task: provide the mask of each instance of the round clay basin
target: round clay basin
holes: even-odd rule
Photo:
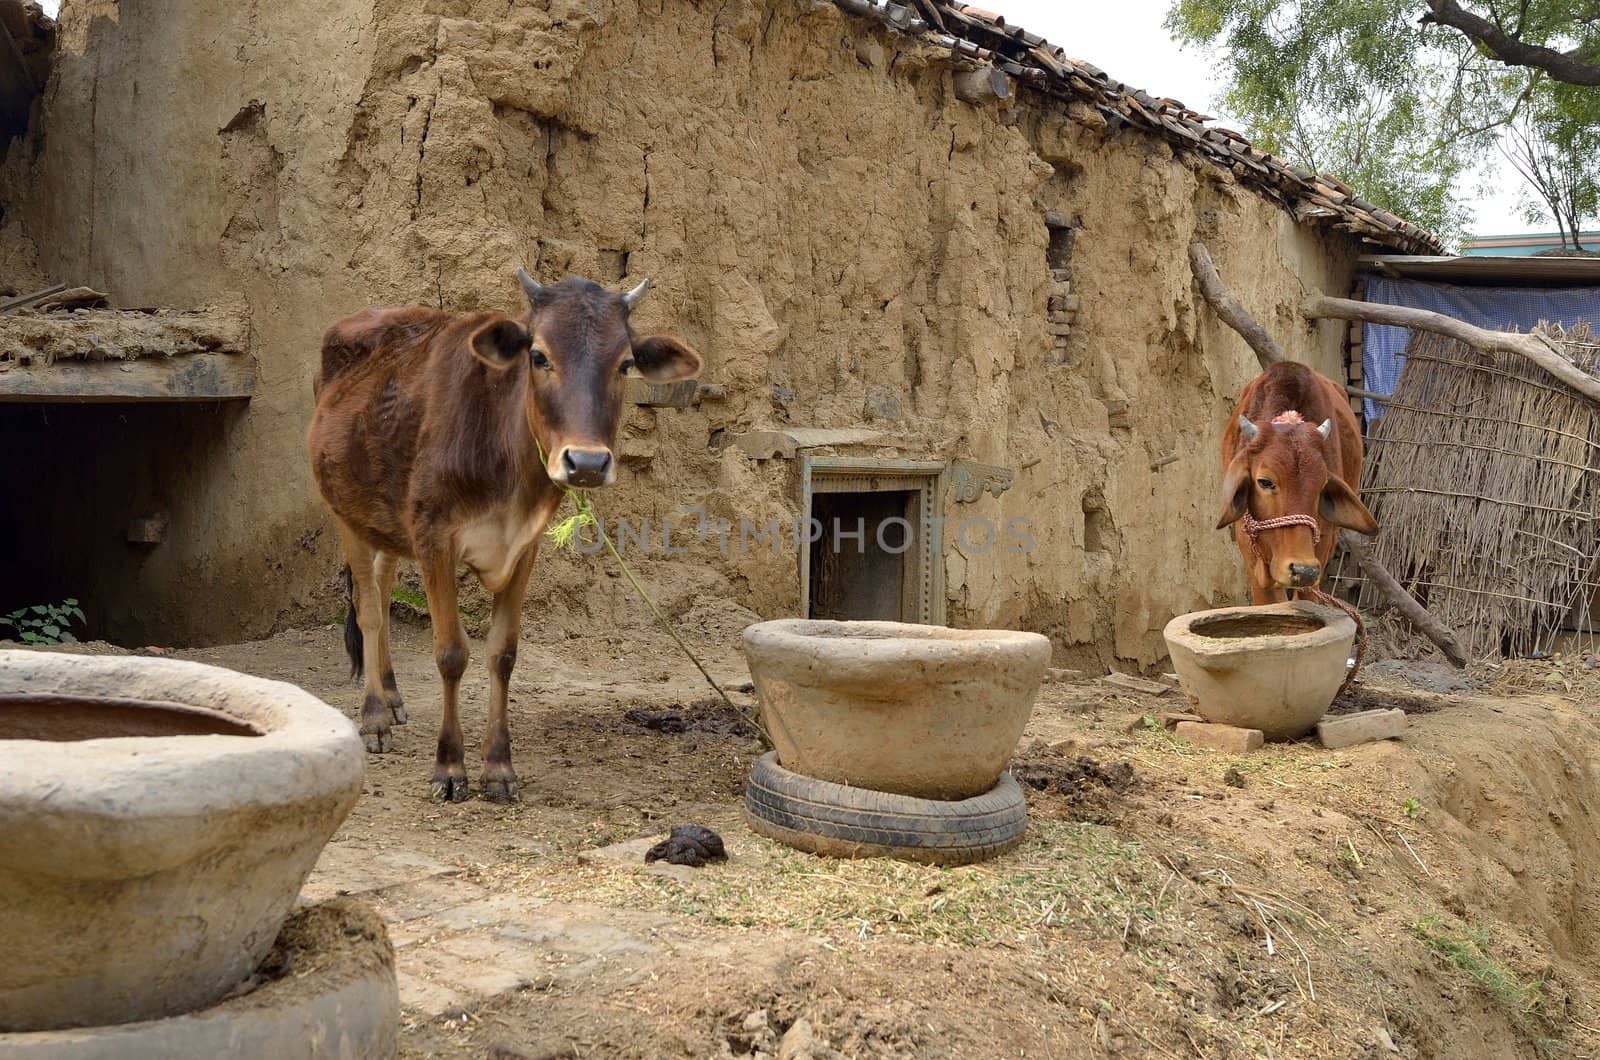
[[[258,973],[241,993],[208,1007],[166,1018],[104,1026],[9,1034],[0,1031],[0,1055],[10,1060],[122,1060],[126,1058],[189,1058],[270,1057],[274,1060],[376,1060],[396,1053],[399,1007],[392,947],[379,914],[349,898],[293,911],[280,932],[265,976]]]
[[[966,799],[993,788],[1020,738],[1052,651],[1047,637],[1015,631],[969,630],[888,622],[845,622],[791,619],[757,623],[744,630],[745,652],[759,697],[762,718],[784,769],[820,780],[922,798],[949,800]]]
[[[1307,734],[1323,716],[1344,679],[1357,628],[1351,618],[1338,609],[1298,601],[1262,606],[1225,608],[1180,615],[1166,625],[1164,635],[1178,679],[1206,721],[1261,730],[1268,740],[1292,740]]]
[[[347,718],[293,686],[175,660],[0,650],[0,920],[9,953],[26,956],[0,962],[0,1033],[152,1020],[200,1008],[219,1000],[251,973],[271,946],[320,850],[359,795],[364,765],[363,743]]]

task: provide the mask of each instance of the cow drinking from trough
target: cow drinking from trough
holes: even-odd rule
[[[489,718],[483,750],[482,794],[499,802],[518,798],[518,778],[512,766],[507,711],[508,683],[516,660],[521,608],[541,533],[562,501],[563,487],[598,488],[614,478],[613,448],[623,410],[623,377],[634,367],[646,379],[665,383],[695,377],[701,358],[675,337],[635,335],[628,321],[649,280],[623,296],[579,278],[544,287],[517,270],[530,308],[518,317],[486,312],[455,314],[418,308],[369,308],[337,322],[325,333],[308,444],[316,485],[337,521],[350,574],[351,606],[345,634],[353,668],[366,679],[360,727],[369,752],[389,751],[392,725],[407,720],[390,659],[388,607],[397,561],[414,557],[427,597],[442,688],[443,716],[432,783],[435,798],[461,801],[468,793],[456,694],[470,654],[458,612],[456,570],[464,563],[494,597],[488,638]]]
[[[1377,522],[1357,494],[1364,450],[1359,427],[1341,386],[1301,364],[1278,361],[1247,385],[1222,438],[1223,494],[1218,529],[1231,524],[1248,572],[1253,602],[1258,605],[1283,601],[1286,591],[1316,590],[1334,550],[1339,526],[1369,535],[1378,532]]]

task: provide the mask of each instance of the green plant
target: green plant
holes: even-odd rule
[[[391,600],[403,604],[422,615],[428,615],[426,595],[396,584],[391,590]]]
[[[1522,179],[1525,216],[1558,227],[1565,243],[1578,248],[1581,230],[1600,211],[1600,155],[1596,154],[1596,129],[1600,124],[1600,19],[1573,0],[1366,0],[1354,3],[1304,3],[1297,0],[1172,0],[1166,27],[1184,44],[1217,49],[1214,58],[1222,93],[1213,103],[1242,125],[1256,147],[1308,169],[1349,182],[1358,195],[1452,241],[1473,225],[1471,202],[1474,169],[1502,155]]]
[[[1413,929],[1414,934],[1433,952],[1447,963],[1467,974],[1494,1000],[1520,1017],[1536,1013],[1543,1001],[1544,978],[1523,979],[1489,953],[1490,939],[1485,928],[1451,925],[1430,914],[1420,919]]]
[[[78,640],[68,629],[74,620],[82,624],[86,619],[75,598],[68,598],[56,604],[39,604],[23,607],[0,617],[0,626],[9,627],[16,635],[16,639],[25,644],[47,644],[74,643]]]
[[[1427,813],[1426,808],[1422,806],[1418,800],[1414,798],[1408,798],[1402,806],[1403,811],[1406,817],[1413,820],[1419,820],[1425,817]]]

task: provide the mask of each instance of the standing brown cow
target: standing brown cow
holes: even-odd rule
[[[1334,550],[1338,526],[1373,535],[1379,526],[1357,495],[1364,449],[1358,424],[1340,385],[1303,365],[1290,362],[1275,363],[1246,386],[1222,440],[1223,496],[1218,528],[1235,525],[1235,537],[1247,569],[1254,604],[1281,602],[1287,590],[1316,588]]]
[[[325,333],[308,443],[313,473],[322,496],[336,517],[353,586],[345,639],[354,670],[367,678],[360,727],[369,752],[390,750],[390,726],[407,720],[389,656],[388,605],[398,559],[415,558],[426,593],[443,691],[443,716],[432,783],[435,798],[461,801],[468,793],[456,692],[470,654],[458,613],[456,569],[465,563],[494,597],[489,637],[490,711],[483,755],[482,793],[497,802],[518,798],[506,713],[509,681],[516,659],[521,608],[540,536],[562,499],[562,486],[597,488],[614,479],[613,448],[623,408],[623,376],[634,366],[647,379],[662,383],[695,377],[701,358],[675,337],[636,337],[628,320],[650,281],[623,296],[576,277],[546,288],[517,270],[530,309],[518,319],[496,313],[453,314],[418,308],[366,309],[336,323]]]

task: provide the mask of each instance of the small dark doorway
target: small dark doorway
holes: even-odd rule
[[[815,536],[801,556],[802,614],[809,618],[837,620],[880,620],[939,624],[944,618],[942,570],[936,557],[942,556],[938,505],[945,467],[943,463],[852,458],[813,458],[806,462],[803,479],[804,512]]]
[[[919,516],[918,494],[911,491],[820,494],[813,499],[812,515],[821,525],[822,535],[810,545],[810,617],[819,619],[908,621],[916,614],[915,600],[907,600],[907,592],[916,579],[905,569],[918,558],[917,527]]]

